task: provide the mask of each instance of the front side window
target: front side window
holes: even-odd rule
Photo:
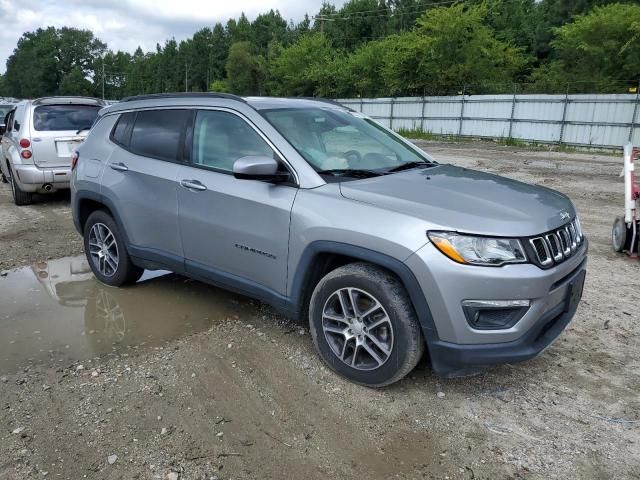
[[[164,110],[153,110],[139,111],[136,116],[128,148],[135,154],[168,161],[180,161],[180,147],[183,132],[190,114],[189,110],[168,109]]]
[[[96,118],[101,107],[92,105],[70,104],[65,105],[45,105],[36,107],[34,111],[33,122],[34,129],[38,131],[75,131],[89,129],[91,128]]]
[[[268,110],[261,112],[267,119],[317,171],[336,170],[359,170],[384,171],[415,162],[433,162],[430,158],[407,145],[398,138],[373,121],[358,114],[334,109],[318,108],[292,108]]]
[[[245,156],[265,155],[274,158],[274,152],[259,134],[245,121],[236,115],[227,112],[202,110],[198,112],[194,126],[192,160],[194,164],[230,172],[233,170],[233,165],[236,160]]]

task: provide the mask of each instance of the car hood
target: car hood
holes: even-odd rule
[[[575,209],[568,197],[556,191],[544,187],[528,184],[496,175],[449,165],[439,165],[429,168],[417,169],[361,180],[341,183],[340,188],[344,197],[413,216],[432,224],[429,228],[449,230],[487,235],[523,237],[536,235],[559,227],[575,216]]]

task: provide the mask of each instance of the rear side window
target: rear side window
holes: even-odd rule
[[[131,133],[131,129],[133,125],[135,118],[135,112],[128,112],[130,113],[125,113],[120,116],[112,132],[111,137],[112,141],[119,144],[124,147],[128,147]]]
[[[166,109],[168,110],[151,110],[138,112],[134,124],[129,145],[129,149],[134,153],[140,155],[168,161],[178,161],[179,157],[181,142],[185,127],[190,114],[189,110]]]

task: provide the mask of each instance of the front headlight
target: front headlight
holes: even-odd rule
[[[437,249],[451,259],[459,263],[476,265],[497,266],[510,263],[521,263],[527,261],[521,242],[517,239],[483,237],[449,232],[429,231],[428,236]]]

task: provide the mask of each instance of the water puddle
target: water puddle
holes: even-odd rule
[[[212,325],[234,315],[255,314],[255,310],[246,298],[167,272],[146,272],[137,284],[123,288],[112,288],[99,283],[92,274],[84,256],[58,259],[11,271],[4,277],[0,277],[0,373],[13,372],[27,362],[46,363],[67,362],[134,348],[159,346],[169,340],[194,332],[206,330]]]

